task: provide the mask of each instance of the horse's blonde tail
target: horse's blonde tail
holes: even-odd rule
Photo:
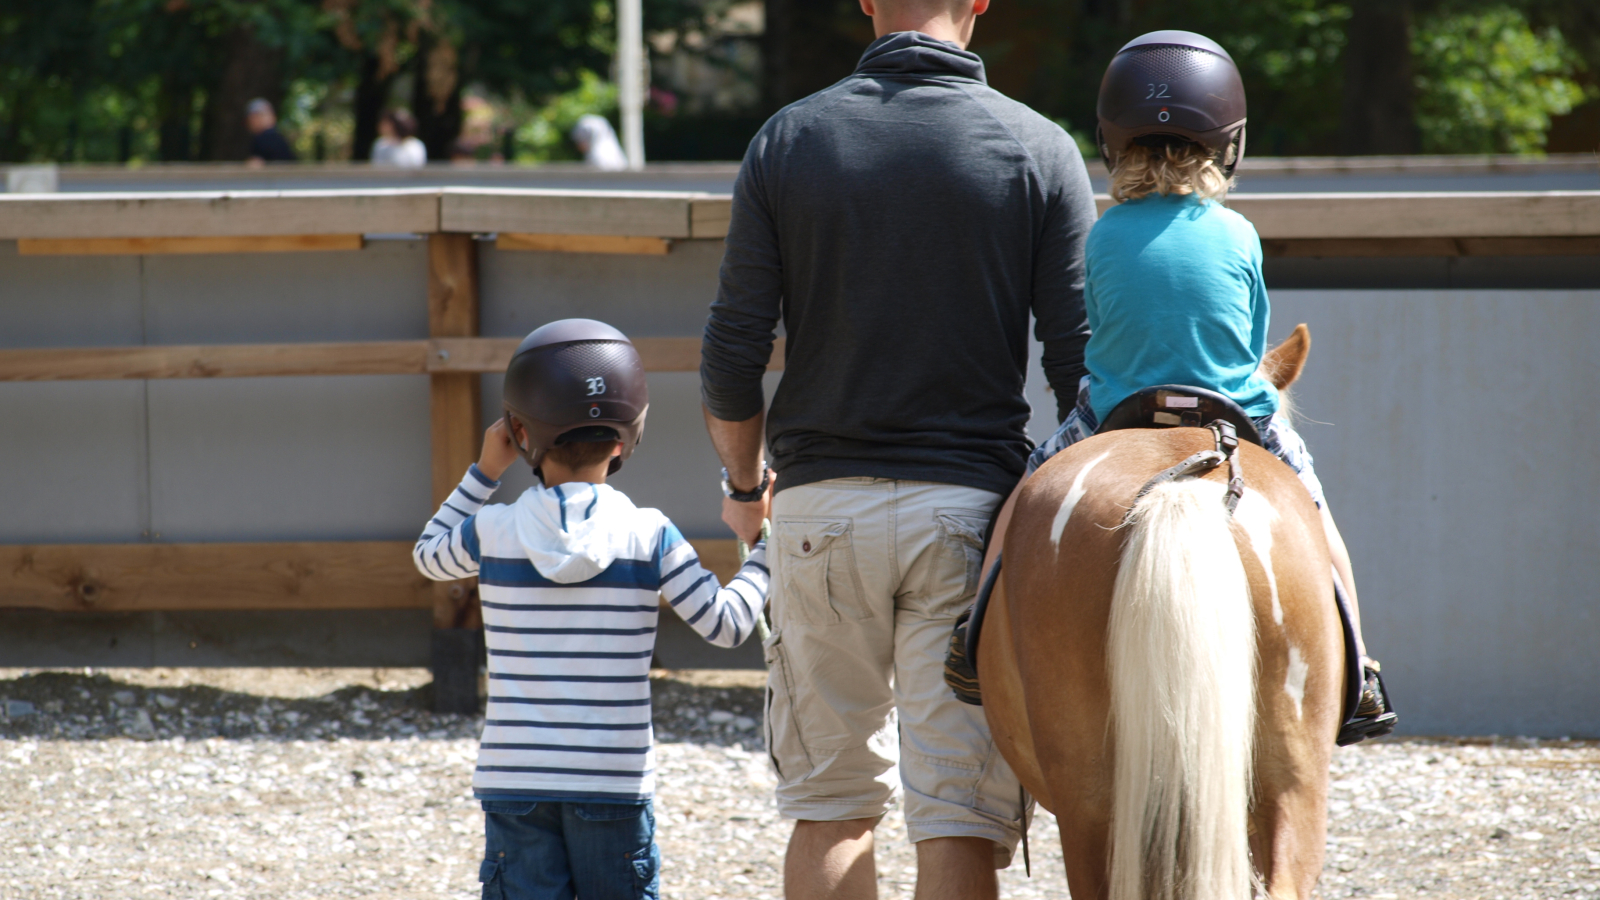
[[[1231,533],[1219,483],[1186,479],[1157,486],[1138,502],[1130,514],[1129,533],[1114,588],[1108,638],[1114,777],[1110,900],[1248,900],[1252,887],[1247,835],[1255,709],[1255,629],[1247,579]]]

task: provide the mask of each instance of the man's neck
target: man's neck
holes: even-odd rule
[[[877,38],[899,32],[916,31],[935,39],[955,44],[965,49],[971,39],[976,16],[970,7],[963,6],[961,12],[945,11],[934,12],[914,7],[909,9],[884,9],[880,6],[872,17]]]

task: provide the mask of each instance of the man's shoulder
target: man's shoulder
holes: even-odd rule
[[[818,91],[787,104],[769,117],[758,132],[756,140],[781,140],[812,124],[837,102],[851,93],[852,75]]]
[[[1035,155],[1042,153],[1065,154],[1081,162],[1081,155],[1074,140],[1061,125],[1025,104],[986,85],[972,85],[967,87],[968,93],[980,103]]]

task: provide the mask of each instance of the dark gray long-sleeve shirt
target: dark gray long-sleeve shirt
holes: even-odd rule
[[[1044,348],[1043,364],[1063,416],[1075,400],[1088,333],[1083,302],[1084,242],[1096,216],[1092,189],[1076,144],[1059,126],[987,86],[978,56],[916,32],[887,35],[869,46],[853,76],[779,111],[753,139],[737,179],[719,289],[703,339],[702,398],[716,418],[742,422],[763,410],[762,378],[780,317],[786,334],[786,365],[767,419],[767,437],[780,489],[832,478],[865,476],[949,483],[1008,493],[1024,470],[1029,408],[1024,396],[1030,309]]]

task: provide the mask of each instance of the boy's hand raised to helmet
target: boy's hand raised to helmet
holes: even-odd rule
[[[480,471],[490,479],[498,481],[506,469],[520,456],[520,452],[506,426],[507,420],[503,417],[498,419],[486,429],[481,452],[477,465]]]

